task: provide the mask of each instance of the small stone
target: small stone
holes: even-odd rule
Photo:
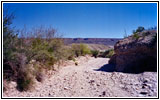
[[[69,88],[68,87],[64,87],[64,90],[68,90]]]
[[[102,93],[103,97],[106,93],[104,90]]]
[[[148,84],[146,85],[150,88],[152,88],[152,84]]]
[[[146,92],[141,92],[139,93],[145,95],[149,93]]]
[[[96,82],[94,80],[90,80],[89,83],[91,83]]]
[[[146,88],[144,87],[146,86],[142,86],[142,89]]]
[[[143,83],[147,83],[149,81],[145,80],[144,79]]]
[[[141,85],[146,86],[148,85],[144,83],[144,84]]]
[[[88,73],[88,71],[85,71],[85,73]]]
[[[98,83],[97,86],[100,86]]]

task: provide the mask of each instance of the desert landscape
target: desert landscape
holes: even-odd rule
[[[28,30],[26,28],[20,29],[16,29],[11,25],[15,23],[14,19],[14,15],[4,10],[3,13],[3,70],[2,76],[3,82],[3,98],[22,98],[20,97],[29,98],[42,98],[55,98],[59,97],[64,98],[68,97],[81,98],[87,97],[92,98],[96,97],[99,98],[115,98],[119,97],[130,98],[156,98],[158,95],[158,71],[157,58],[160,56],[157,53],[158,38],[157,33],[157,26],[149,27],[146,28],[142,26],[139,26],[132,30],[131,34],[127,35],[125,29],[125,35],[123,38],[117,37],[110,38],[102,36],[104,34],[100,34],[102,38],[98,38],[88,37],[85,38],[77,36],[73,37],[62,37],[58,34],[56,29],[52,27],[46,27],[42,26],[38,27]],[[93,4],[80,4],[80,8],[83,9],[84,5],[88,7]],[[62,5],[58,6],[53,3],[52,6],[55,7],[59,7],[64,9]],[[87,34],[91,36],[93,35],[97,36],[97,34]],[[21,6],[18,4],[14,4],[18,7]],[[98,7],[105,6],[102,3],[101,6],[96,6]],[[71,3],[70,7],[75,5]],[[75,6],[79,8],[79,5]],[[78,35],[84,35],[79,33]],[[111,37],[114,34],[110,34]],[[105,7],[107,7],[108,3]],[[50,5],[44,6],[46,7]],[[71,25],[72,27],[75,25]],[[70,35],[72,33],[68,33]],[[83,36],[87,36],[86,34]],[[96,31],[97,29],[93,30]]]
[[[156,97],[157,95],[157,74],[156,69],[157,69],[155,65],[151,66],[151,64],[148,69],[146,65],[144,69],[138,68],[134,68],[137,70],[131,70],[133,71],[120,69],[120,67],[116,67],[112,62],[114,62],[109,58],[105,58],[99,57],[97,58],[89,56],[85,55],[87,56],[81,56],[75,59],[78,65],[77,64],[76,66],[74,61],[66,61],[58,67],[57,65],[56,67],[56,71],[48,71],[46,75],[43,76],[44,80],[41,82],[37,82],[36,79],[35,87],[29,91],[23,92],[18,91],[16,82],[10,82],[7,86],[8,90],[4,92],[3,96],[6,97]],[[149,35],[142,39],[139,39],[139,41],[143,41],[144,44],[151,40],[146,39],[150,39],[150,33],[147,34]],[[139,58],[139,56],[136,60],[138,65]],[[119,66],[124,66],[123,62],[122,65],[118,64],[116,65]],[[154,34],[156,34],[156,31],[151,31]],[[146,48],[149,49],[153,47],[151,47]],[[123,41],[127,39],[127,38],[123,40],[120,41]],[[139,66],[137,67],[142,67],[143,68],[143,66]],[[144,40],[147,41],[147,42],[144,42]],[[137,42],[138,44],[138,40],[136,40]],[[145,62],[141,62],[139,63],[143,63]],[[118,43],[115,44],[118,45]],[[139,53],[141,53],[140,50]],[[111,58],[112,59],[115,57]]]

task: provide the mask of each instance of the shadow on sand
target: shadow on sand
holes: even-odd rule
[[[114,72],[115,70],[115,65],[111,64],[106,64],[104,65],[98,69],[93,69],[96,71],[111,72]]]
[[[98,69],[94,69],[94,71],[98,71],[109,72],[119,72],[131,74],[137,74],[145,72],[158,72],[155,70],[147,70],[149,69],[143,70],[145,69],[138,69],[140,68],[136,69],[138,68],[134,69],[136,68],[133,69],[121,71],[116,71],[115,66],[114,64],[106,64],[104,65]]]

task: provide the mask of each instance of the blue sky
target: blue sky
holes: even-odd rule
[[[143,26],[146,28],[157,26],[157,4],[155,3],[4,3],[2,8],[6,9],[7,8],[10,12],[14,12],[15,18],[13,21],[13,26],[16,26],[16,29],[21,29],[25,26],[28,30],[34,27],[38,27],[42,25],[43,26],[48,27],[50,26],[56,29],[57,29],[58,33],[63,35],[63,37],[78,38],[76,37],[87,38],[123,38],[125,31],[129,35],[133,32],[131,31],[135,29],[139,26]]]

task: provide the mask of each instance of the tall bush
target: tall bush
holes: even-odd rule
[[[83,56],[87,54],[90,54],[91,52],[87,45],[83,44],[72,44],[72,50],[76,56],[76,57]]]

